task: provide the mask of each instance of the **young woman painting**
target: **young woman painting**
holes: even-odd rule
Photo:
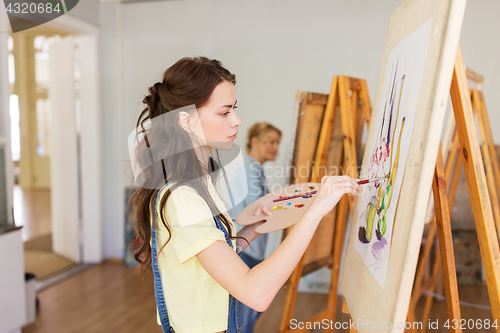
[[[219,61],[198,57],[181,59],[165,71],[162,80],[151,87],[144,101],[147,106],[139,117],[137,125],[137,146],[135,150],[135,159],[141,170],[140,183],[132,198],[137,220],[137,232],[144,242],[135,257],[144,269],[153,268],[159,322],[164,332],[190,333],[217,332],[239,333],[241,329],[241,302],[258,311],[264,311],[291,274],[307,247],[322,217],[332,209],[344,194],[356,195],[359,189],[356,180],[346,176],[322,178],[320,187],[311,204],[279,247],[266,259],[251,269],[242,261],[238,254],[259,235],[254,231],[262,222],[247,226],[237,233],[226,207],[216,190],[218,181],[224,172],[221,164],[216,162],[217,150],[231,148],[241,123],[236,113],[235,76],[222,66]],[[260,206],[253,215],[271,215],[270,208]]]

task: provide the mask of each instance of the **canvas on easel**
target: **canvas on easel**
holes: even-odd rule
[[[466,1],[460,0],[433,1],[429,0],[406,0],[398,7],[391,16],[375,98],[373,113],[374,125],[370,127],[361,172],[361,178],[380,177],[388,175],[385,180],[363,191],[356,201],[341,281],[341,289],[353,319],[380,325],[377,331],[403,332],[423,230],[426,211],[444,119],[449,90]],[[374,327],[360,325],[356,328],[361,332],[372,332]]]
[[[415,120],[417,105],[429,40],[429,23],[426,22],[392,49],[388,61],[381,98],[375,125],[376,129],[375,136],[369,149],[371,153],[366,178],[370,179],[384,177],[382,180],[367,184],[364,188],[365,193],[360,200],[361,209],[357,218],[358,242],[356,242],[356,249],[368,268],[379,284],[383,286],[387,271],[393,225],[398,198],[403,178],[404,167],[408,156],[409,146]]]

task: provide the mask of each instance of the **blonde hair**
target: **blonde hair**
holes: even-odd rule
[[[248,129],[247,134],[246,151],[249,155],[251,148],[251,142],[253,137],[256,137],[259,141],[263,138],[265,134],[269,133],[271,131],[276,131],[279,135],[281,139],[282,133],[278,128],[277,128],[269,123],[265,122],[257,122]]]

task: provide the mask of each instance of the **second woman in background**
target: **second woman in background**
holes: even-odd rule
[[[246,151],[248,155],[244,156],[244,162],[248,194],[242,202],[234,207],[231,211],[232,220],[236,220],[236,216],[247,206],[263,196],[269,193],[263,167],[263,164],[267,161],[274,161],[276,157],[282,133],[279,129],[268,123],[264,122],[259,122],[251,126],[247,133]],[[263,261],[267,242],[267,234],[262,234],[251,243],[241,254],[241,259],[251,268]],[[242,333],[251,333],[258,318],[260,313],[244,305],[244,323]],[[231,187],[244,188],[244,184],[237,183],[245,180],[239,177],[231,179]],[[236,224],[238,230],[243,227]]]

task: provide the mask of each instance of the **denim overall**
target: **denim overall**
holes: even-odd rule
[[[156,228],[152,227],[152,266],[154,277],[154,285],[156,302],[162,328],[164,333],[176,333],[170,325],[165,301],[163,293],[160,271],[159,270],[157,252],[157,235]],[[227,333],[240,333],[243,325],[243,304],[236,299],[231,295],[229,295],[229,300]],[[226,229],[218,217],[214,216],[214,220],[216,225],[219,230],[223,231],[228,245],[232,248],[232,242]],[[160,189],[156,197],[154,215],[155,223],[156,225],[156,207],[160,192],[168,184],[164,184]]]

